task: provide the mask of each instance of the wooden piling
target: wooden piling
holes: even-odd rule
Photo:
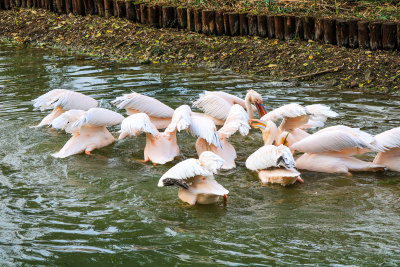
[[[72,12],[72,1],[70,0],[65,0],[65,10],[67,14]],[[34,0],[34,6],[38,7],[37,6],[37,1]],[[35,4],[36,1],[36,6]]]
[[[248,13],[239,13],[239,31],[241,36],[243,36],[248,35],[249,31],[248,26]]]
[[[306,40],[314,40],[315,36],[315,21],[314,17],[306,16],[307,17],[303,17],[304,38]]]
[[[369,24],[370,38],[370,48],[371,50],[375,50],[382,49],[382,23],[378,22],[372,22]]]
[[[160,15],[159,13],[161,9],[161,6],[155,5],[148,5],[147,8],[148,13],[147,16],[147,23],[151,26],[155,28],[160,28],[161,26],[160,19]]]
[[[295,17],[293,16],[285,16],[284,19],[284,36],[285,40],[289,40],[294,38],[295,34]]]
[[[357,48],[358,46],[358,20],[350,20],[348,21],[349,25],[349,47],[353,48]]]
[[[315,35],[314,40],[319,42],[323,42],[324,40],[324,19],[322,18],[315,18]]]
[[[22,8],[26,8],[27,6],[27,0],[21,0],[21,6]],[[1,6],[0,4],[0,10],[1,8],[2,4]]]
[[[56,0],[56,5],[57,13],[60,14],[64,14],[65,12],[65,0]],[[27,6],[28,8],[32,7],[29,5],[33,2],[30,0],[29,0],[27,2]]]
[[[202,32],[202,9],[200,8],[196,8],[194,11],[194,18],[195,32],[200,33]]]
[[[400,21],[397,25],[397,47],[399,51],[400,49]]]
[[[284,17],[279,15],[275,15],[277,16],[274,16],[274,24],[275,38],[280,40],[284,40]]]
[[[94,0],[84,0],[84,4],[85,14],[88,15],[94,15],[96,12],[95,7]]]
[[[111,14],[115,17],[118,17],[118,10],[117,1],[119,0],[113,0],[113,4],[112,2],[113,6],[113,14]]]
[[[187,8],[187,29],[190,31],[195,31],[194,13],[194,9],[192,8]]]
[[[239,13],[229,13],[229,21],[230,35],[232,36],[236,36],[240,34],[240,24]]]
[[[177,10],[177,25],[179,29],[186,29],[187,27],[187,21],[188,23],[187,16],[187,8],[181,7],[179,7],[175,10]]]
[[[176,27],[176,17],[175,8],[172,6],[163,6],[162,9],[162,27],[167,28],[169,28]]]
[[[230,36],[231,34],[230,29],[229,18],[229,14],[224,12],[223,16],[224,22],[224,27],[225,35],[226,35]]]
[[[268,15],[267,18],[267,26],[268,38],[271,39],[275,38],[275,21],[274,16],[270,15]]]
[[[298,39],[304,40],[304,30],[303,17],[299,16],[296,16],[295,19],[295,37],[300,38]]]
[[[141,21],[140,19],[141,24],[148,24],[148,8],[147,4],[140,4],[140,17]]]
[[[113,0],[106,0],[102,1],[104,2],[104,16],[107,18],[111,17],[111,15],[112,17],[114,12],[113,9]]]
[[[105,16],[105,9],[104,4],[106,3],[102,0],[96,0],[96,6],[97,14],[99,14],[99,16]]]
[[[115,3],[117,3],[118,17],[121,18],[126,18],[126,11],[125,7],[126,9],[125,1],[123,0],[119,0]]]
[[[349,47],[349,24],[347,20],[341,19],[337,19],[336,22],[336,41],[338,46],[347,47]]]
[[[383,49],[388,50],[392,50],[396,49],[397,43],[397,23],[391,22],[387,22],[382,24],[382,45]]]
[[[323,26],[324,32],[323,34],[324,38],[324,42],[328,44],[336,44],[336,20],[334,19],[326,18],[324,19],[323,20]]]
[[[369,49],[370,47],[369,27],[369,22],[367,21],[358,21],[357,25],[358,31],[358,39],[359,47],[365,49]]]
[[[140,5],[142,4],[134,4],[135,12],[136,16],[136,20],[137,22],[141,22],[141,14]]]
[[[263,38],[267,37],[267,16],[265,15],[257,15],[257,30],[258,36],[263,37]]]
[[[59,13],[58,9],[57,12],[60,14],[65,13],[65,2],[66,1],[62,0],[62,4],[60,5],[64,8],[60,9],[62,10],[62,13]],[[33,2],[32,0],[27,0],[27,8],[32,8]],[[3,3],[2,9],[4,9],[4,0]]]
[[[202,32],[207,35],[215,35],[215,11],[211,10],[202,10]]]
[[[132,1],[127,1],[125,2],[126,8],[126,18],[131,21],[136,22],[136,16],[135,7]]]
[[[222,11],[217,11],[215,14],[215,25],[216,35],[223,35],[225,34],[224,19],[224,15]]]
[[[257,15],[252,14],[248,14],[248,34],[252,36],[256,36],[258,34],[257,29],[258,28],[257,21]]]

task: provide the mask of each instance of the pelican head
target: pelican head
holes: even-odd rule
[[[266,145],[272,145],[277,136],[278,130],[277,126],[274,122],[270,121],[265,122],[260,120],[254,119],[250,119],[250,126],[261,130],[265,146]]]
[[[245,98],[246,102],[248,102],[253,103],[256,107],[260,117],[264,116],[266,113],[266,111],[263,105],[263,100],[261,95],[255,91],[253,90],[248,90]]]

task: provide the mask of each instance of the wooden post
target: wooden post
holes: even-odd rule
[[[249,32],[248,30],[249,35],[254,36],[256,36],[258,32],[257,31],[258,26],[257,23],[257,15],[252,14],[248,14],[248,26]]]
[[[194,11],[194,18],[195,32],[200,33],[202,32],[202,9],[200,8],[196,8]]]
[[[62,13],[59,13],[61,12],[57,10],[58,13],[60,14],[65,13],[65,1],[63,0],[61,6],[64,7],[60,10],[62,10]],[[34,1],[30,0],[27,0],[27,8],[32,8],[33,3],[32,2]],[[6,9],[4,7],[4,0],[3,3],[2,9]]]
[[[350,20],[348,21],[349,25],[349,47],[353,48],[357,48],[358,46],[358,20]]]
[[[398,23],[397,26],[397,47],[399,51],[400,49],[400,23]]]
[[[304,38],[306,40],[314,40],[315,36],[315,21],[314,17],[306,16],[307,17],[303,17]]]
[[[178,7],[177,10],[177,25],[179,29],[186,29],[187,27],[187,21],[188,23],[187,16],[187,8],[182,7]]]
[[[162,9],[162,27],[167,28],[171,28],[176,26],[175,8],[171,6],[163,6]]]
[[[240,26],[239,13],[230,13],[229,16],[229,24],[230,32],[231,36],[236,36],[240,34]]]
[[[224,16],[222,11],[217,11],[215,14],[215,18],[216,34],[219,35],[223,35],[225,34],[224,21]]]
[[[295,19],[295,36],[302,40],[304,40],[304,23],[303,25],[304,20],[303,17],[299,16],[296,16]]]
[[[148,24],[148,6],[145,4],[140,4],[140,12],[141,24]]]
[[[103,1],[104,3],[104,16],[107,18],[111,17],[113,14],[114,13],[113,8],[113,0],[105,0]]]
[[[136,20],[136,16],[135,7],[132,1],[127,1],[126,3],[125,1],[126,9],[126,18],[131,21],[135,22]]]
[[[334,19],[327,18],[323,20],[324,35],[323,33],[324,38],[324,42],[330,44],[336,44],[336,20]]]
[[[280,40],[284,40],[284,20],[283,16],[277,15],[278,16],[274,16],[274,20],[275,38],[276,38]]]
[[[272,16],[268,15],[267,18],[267,26],[268,38],[271,39],[275,38],[275,21],[274,16]]]
[[[382,49],[382,23],[376,22],[371,22],[369,26],[370,34],[370,49],[373,50]]]
[[[369,27],[369,22],[367,21],[358,21],[357,25],[358,29],[358,37],[359,47],[365,49],[369,49],[370,47]]]
[[[94,0],[86,0],[85,3],[85,11],[86,15],[92,15],[96,14],[95,5]]]
[[[160,7],[161,6],[154,5],[150,5],[146,7],[148,12],[147,17],[147,23],[151,26],[155,28],[160,28],[160,20],[159,22],[160,16],[159,11],[161,10]]]
[[[349,22],[343,19],[337,19],[336,22],[336,37],[337,45],[340,46],[345,47],[349,47]]]
[[[391,22],[387,22],[382,24],[382,45],[383,49],[388,50],[392,50],[396,49],[397,37],[397,23]]]
[[[123,0],[117,0],[118,17],[121,18],[126,18],[125,1]]]
[[[223,16],[224,21],[224,25],[225,35],[231,36],[229,35],[231,35],[230,28],[229,19],[229,15],[228,13],[224,13]]]
[[[243,36],[248,35],[249,32],[248,27],[248,13],[239,13],[239,17],[240,31],[240,35]]]
[[[267,37],[267,16],[265,15],[258,15],[257,18],[257,28],[258,36],[263,37]]]
[[[194,9],[192,8],[188,8],[187,11],[187,29],[190,31],[195,31],[194,14]]]
[[[134,4],[136,17],[136,20],[139,24],[141,21],[141,14],[140,5],[142,4]]]
[[[65,0],[65,9],[67,14],[72,12],[72,1],[70,0]],[[37,3],[36,6],[37,8]]]
[[[113,15],[114,17],[118,17],[118,10],[117,1],[119,0],[113,0]]]
[[[105,12],[104,3],[105,5],[104,1],[100,0],[97,0],[97,12],[99,15],[100,16],[105,16]]]
[[[21,2],[21,6],[22,8],[26,8],[27,6],[27,0],[22,0]],[[2,5],[3,4],[0,4],[0,10]]]
[[[65,1],[63,0],[56,0],[57,13],[60,14],[64,14],[65,12]],[[28,8],[32,6],[28,6],[32,3],[30,0],[27,1],[27,6]]]
[[[202,10],[202,32],[207,35],[215,35],[215,11],[211,10]]]
[[[285,40],[289,40],[294,38],[295,34],[295,17],[293,16],[285,16],[284,19],[284,36]]]
[[[314,40],[319,42],[323,42],[324,40],[324,19],[322,18],[316,18],[315,21],[315,36]]]

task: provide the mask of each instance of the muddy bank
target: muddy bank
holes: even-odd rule
[[[400,87],[400,53],[395,51],[370,51],[359,49],[347,49],[325,44],[295,40],[286,41],[272,40],[256,37],[230,37],[222,36],[214,37],[176,29],[155,29],[145,25],[132,23],[124,19],[93,16],[58,15],[44,10],[21,9],[0,12],[0,21],[1,25],[0,36],[4,41],[12,41],[22,46],[31,45],[37,45],[57,48],[71,52],[99,56],[114,60],[125,60],[145,64],[173,63],[190,66],[205,66],[213,68],[229,69],[236,72],[263,75],[272,80],[280,80],[293,78],[320,83],[329,83],[340,88],[360,88],[364,90],[382,91],[387,93],[398,91]]]

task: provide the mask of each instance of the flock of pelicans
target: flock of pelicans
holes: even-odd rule
[[[125,118],[120,114],[104,108],[98,108],[98,101],[81,93],[63,89],[55,89],[33,100],[35,108],[42,110],[53,109],[37,126],[47,125],[64,131],[73,135],[58,153],[53,154],[54,157],[63,158],[83,152],[89,155],[91,151],[112,144],[115,139],[105,126],[121,124],[119,139],[146,133],[146,145],[144,151],[144,161],[150,161],[156,164],[163,164],[172,160],[180,154],[176,133],[183,130],[197,136],[196,149],[200,159],[187,159],[177,164],[166,172],[159,180],[158,186],[179,186],[178,197],[191,205],[216,203],[221,196],[226,197],[229,192],[212,177],[220,169],[235,169],[236,150],[228,141],[229,137],[238,131],[242,135],[247,135],[251,127],[261,129],[264,145],[247,158],[245,167],[256,172],[263,183],[276,183],[286,186],[302,180],[298,170],[332,173],[345,173],[360,171],[375,171],[387,169],[400,172],[400,127],[373,136],[357,128],[340,125],[325,128],[310,135],[306,130],[312,128],[323,127],[326,120],[339,115],[327,106],[319,104],[304,106],[293,103],[285,105],[267,113],[264,108],[262,96],[253,90],[248,91],[244,100],[233,95],[223,92],[205,92],[192,104],[205,113],[194,113],[188,105],[183,105],[174,110],[165,104],[151,97],[137,93],[126,94],[115,99],[112,103],[120,109],[125,109],[129,116]],[[373,162],[365,162],[353,156],[368,152],[378,152]],[[304,153],[294,161],[293,155],[295,151]],[[254,118],[256,111],[259,115],[259,119]],[[281,120],[279,127],[275,124]],[[223,126],[217,130],[216,126]]]

